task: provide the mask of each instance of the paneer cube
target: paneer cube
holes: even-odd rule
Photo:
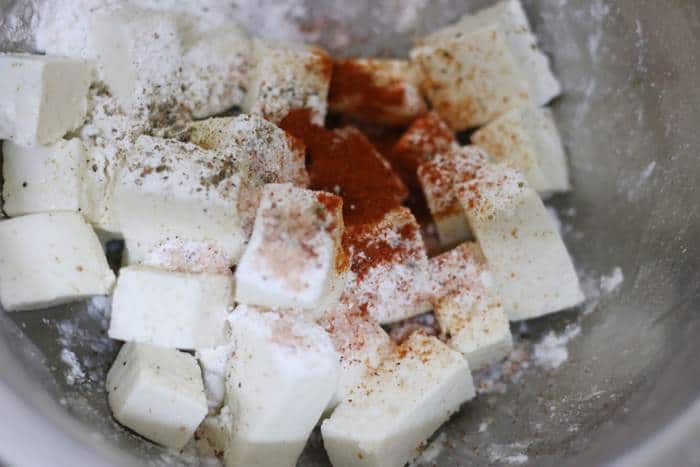
[[[263,116],[274,123],[278,123],[293,109],[311,109],[312,122],[323,126],[327,110],[327,98],[332,70],[332,61],[326,52],[317,47],[290,43],[274,43],[254,39],[254,57],[255,67],[252,74],[248,95],[243,107],[244,112]]]
[[[200,423],[207,414],[207,405],[200,370],[194,357],[184,352],[144,344],[129,342],[124,345],[107,375],[106,384],[109,405],[116,420],[123,425],[150,440],[173,449],[182,449],[190,439]]]
[[[554,193],[570,190],[566,155],[551,110],[530,105],[512,110],[501,116],[476,132],[472,137],[473,143],[485,149],[495,162],[508,162],[515,168],[522,172],[532,188],[545,197]]]
[[[584,299],[573,264],[556,226],[537,193],[530,187],[522,174],[504,164],[488,164],[478,170],[473,180],[459,184],[456,188],[472,229],[486,258],[504,308],[511,321],[530,319],[576,306]]]
[[[286,314],[267,312],[240,305],[230,317],[235,353],[230,361],[226,387],[227,406],[231,409],[233,425],[224,458],[227,467],[262,465],[281,467],[294,467],[308,438],[337,389],[339,357],[326,333],[319,326]]]
[[[379,369],[365,379],[351,399],[344,400],[322,426],[323,442],[332,464],[345,467],[357,466],[402,467],[417,456],[427,439],[466,401],[474,397],[475,392],[468,364],[459,353],[452,350],[435,338],[416,333],[400,346],[392,357],[385,360]]]
[[[34,214],[7,220],[0,221],[0,301],[5,311],[29,310],[43,308],[79,300],[95,295],[105,295],[110,293],[115,280],[114,273],[110,270],[100,242],[92,229],[78,213],[60,212]]]
[[[224,403],[225,395],[225,378],[229,360],[232,356],[235,348],[230,341],[230,330],[228,326],[226,328],[226,343],[215,347],[205,348],[200,348],[196,350],[196,356],[202,370],[203,378],[210,414],[217,413]]]
[[[462,130],[482,125],[513,108],[524,105],[531,101],[538,105],[544,105],[561,92],[561,86],[550,70],[548,58],[537,48],[537,41],[530,28],[529,22],[519,0],[505,0],[472,16],[465,16],[455,24],[421,39],[411,53],[412,59],[419,63],[424,74],[423,88],[434,109],[447,121],[454,130]]]
[[[15,216],[34,213],[63,210],[76,212],[80,210],[86,162],[85,148],[79,139],[62,140],[47,146],[23,147],[6,140],[2,145],[4,186],[3,184],[4,211],[10,216]]]
[[[347,263],[341,245],[343,232],[342,199],[329,193],[317,192],[287,184],[270,184],[265,186],[250,242],[236,270],[237,291],[236,300],[240,303],[275,308],[296,308],[308,311],[313,318],[323,311],[320,307],[333,288],[338,277],[344,272]]]
[[[348,227],[345,240],[351,259],[351,270],[347,286],[341,299],[364,308],[376,320],[383,324],[402,320],[430,310],[431,306],[429,300],[431,285],[429,279],[427,254],[416,219],[407,208],[401,207],[391,211],[376,223],[352,226]]]
[[[141,135],[128,156],[128,163],[118,172],[114,195],[114,207],[120,228],[124,236],[129,264],[141,264],[174,271],[223,273],[240,258],[245,242],[238,216],[238,196],[241,179],[239,165],[236,160],[188,143]]]
[[[406,125],[428,110],[419,90],[420,80],[416,69],[409,61],[396,59],[375,59],[356,58],[335,61],[328,98],[328,102],[331,112],[338,113],[365,121],[389,125]]]
[[[84,174],[80,205],[81,211],[85,217],[98,231],[112,235],[120,238],[121,232],[114,206],[114,194],[115,182],[117,174],[124,166],[127,155],[123,148],[111,145],[99,146],[86,144],[86,165]]]
[[[65,58],[40,55],[10,54],[0,54],[0,134],[0,139],[9,140],[21,146],[45,145],[57,142],[67,133],[79,127],[84,121],[87,110],[87,96],[92,77],[92,66],[86,62]]]
[[[234,285],[232,275],[198,274],[169,272],[145,267],[127,267],[121,269],[114,292],[109,333],[110,338],[125,341],[141,342],[165,347],[189,350],[218,346],[226,343],[226,319],[233,306]]]
[[[512,350],[512,339],[508,319],[502,307],[501,302],[495,291],[492,277],[480,248],[477,243],[465,243],[430,260],[431,274],[435,288],[434,303],[436,316],[443,336],[451,347],[461,352],[468,361],[471,369],[476,370],[500,360]]]

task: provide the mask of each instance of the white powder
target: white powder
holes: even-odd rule
[[[609,275],[603,275],[600,280],[600,289],[604,294],[608,294],[614,291],[622,284],[624,280],[624,276],[621,268],[617,265]]]
[[[528,448],[529,443],[517,442],[503,445],[499,444],[492,444],[488,450],[490,462],[495,463],[514,465],[523,464],[529,460],[528,456],[523,451]]]
[[[534,350],[533,354],[535,363],[539,366],[551,370],[558,368],[567,360],[569,356],[567,346],[570,341],[581,333],[581,327],[577,324],[568,326],[562,334],[558,335],[551,331],[542,338],[539,342],[534,345]]]
[[[67,384],[73,386],[76,382],[80,383],[85,379],[86,375],[76,355],[73,351],[63,348],[60,354],[61,361],[68,367],[67,371],[65,375]]]

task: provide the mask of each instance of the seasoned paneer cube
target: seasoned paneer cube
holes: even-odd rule
[[[348,227],[344,242],[347,244],[351,261],[351,269],[347,286],[341,299],[364,308],[371,316],[382,324],[396,322],[430,310],[429,298],[431,286],[429,279],[427,254],[416,219],[407,208],[402,207],[390,211],[379,222]]]
[[[468,361],[471,369],[475,370],[496,362],[506,356],[512,350],[512,339],[508,319],[495,292],[492,277],[480,248],[477,243],[465,243],[430,260],[431,275],[435,287],[434,310],[443,335],[451,347],[461,352]]]
[[[243,110],[247,113],[259,115],[275,123],[279,122],[293,109],[310,109],[313,122],[323,126],[327,110],[327,98],[332,70],[332,60],[326,52],[317,47],[291,43],[276,43],[259,40],[254,40],[254,65],[247,97]]]
[[[150,440],[173,449],[181,449],[188,442],[207,413],[207,405],[200,370],[194,357],[184,352],[140,343],[129,342],[122,347],[106,378],[109,405],[116,420],[123,425]]]
[[[10,216],[61,210],[79,212],[86,164],[85,148],[79,139],[71,140],[62,140],[47,146],[24,147],[5,140],[2,146],[4,186],[3,184],[4,211]]]
[[[58,141],[67,133],[79,127],[84,121],[87,110],[87,96],[92,77],[92,66],[86,62],[65,58],[40,55],[10,54],[0,54],[0,133],[0,139],[9,140],[21,146],[47,145]]]
[[[527,106],[509,111],[476,132],[472,137],[473,143],[485,149],[496,162],[508,162],[515,168],[522,172],[532,188],[542,195],[546,196],[556,192],[561,192],[570,190],[566,155],[551,110],[532,106]]]
[[[226,385],[227,406],[231,409],[233,424],[224,459],[228,467],[263,465],[279,467],[294,466],[310,434],[336,392],[338,377],[338,356],[329,337],[321,327],[288,314],[261,311],[252,307],[239,306],[230,317],[235,353],[230,361]]]
[[[392,357],[385,360],[379,368],[365,379],[351,399],[344,400],[322,426],[323,442],[332,464],[344,467],[356,466],[401,467],[419,455],[420,449],[431,435],[465,402],[473,398],[475,394],[472,379],[467,361],[457,352],[452,350],[435,338],[416,333],[400,346]]]
[[[95,295],[109,294],[115,281],[114,273],[110,270],[100,242],[91,228],[77,212],[58,212],[33,214],[12,219],[0,221],[0,301],[6,311],[38,309],[80,300]]]
[[[118,172],[114,194],[114,207],[125,241],[129,264],[141,264],[180,272],[209,272],[222,273],[239,259],[244,246],[244,239],[238,216],[238,195],[241,179],[238,161],[234,159],[194,145],[173,140],[146,136],[140,136],[128,157],[128,163]]]
[[[166,347],[188,350],[212,347],[225,344],[226,340],[226,319],[233,306],[233,275],[200,274],[170,272],[144,267],[127,267],[121,269],[114,292],[109,334],[112,339],[140,342]]]
[[[513,108],[526,104],[531,101],[538,105],[544,105],[561,92],[561,86],[551,72],[548,59],[537,47],[537,40],[532,32],[527,18],[519,0],[505,0],[472,16],[465,16],[457,23],[421,39],[411,53],[411,57],[422,67],[424,78],[423,88],[434,109],[457,131],[482,125]]]
[[[457,181],[471,178],[475,170],[488,160],[488,156],[481,150],[475,147],[453,145],[450,149],[435,156],[432,160],[421,165],[418,169],[418,178],[420,182],[429,208],[436,226],[439,238],[443,247],[451,247],[471,238],[472,234],[463,209],[454,191],[454,186]]]
[[[317,192],[287,184],[270,184],[265,186],[251,239],[236,271],[236,302],[273,308],[295,308],[305,310],[314,316],[323,311],[320,307],[333,289],[338,276],[344,272],[346,261],[341,244],[343,234],[342,199],[329,193]]]
[[[330,111],[373,123],[393,125],[406,125],[428,110],[419,89],[420,81],[416,68],[408,61],[396,59],[377,59],[356,58],[335,61],[328,98]]]
[[[473,180],[459,184],[456,188],[472,229],[486,258],[505,311],[511,321],[533,318],[566,309],[580,304],[584,298],[573,264],[556,226],[537,193],[530,187],[522,174],[504,164],[488,164],[478,170]]]
[[[196,356],[202,370],[204,385],[210,412],[217,412],[221,407],[224,402],[225,392],[225,378],[228,361],[231,357],[235,349],[233,345],[229,342],[230,338],[230,330],[227,326],[226,336],[227,340],[225,344],[214,347],[206,348],[200,348],[196,350]]]

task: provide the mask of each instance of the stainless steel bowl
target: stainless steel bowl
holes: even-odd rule
[[[700,88],[696,84],[700,71],[700,3],[693,0],[526,0],[530,17],[565,86],[565,94],[554,105],[569,153],[576,191],[553,201],[565,220],[567,242],[588,284],[620,265],[626,279],[618,290],[589,302],[588,313],[570,312],[531,323],[527,334],[533,342],[552,329],[558,332],[576,321],[583,333],[569,344],[569,360],[553,372],[531,367],[502,394],[488,394],[467,405],[442,431],[445,446],[433,463],[440,466],[487,465],[523,460],[525,465],[700,465],[700,252],[697,242],[700,232],[698,183],[700,172],[696,151],[700,144]],[[199,461],[187,455],[179,457],[146,443],[111,421],[101,385],[89,383],[103,378],[116,348],[105,339],[103,318],[82,304],[58,309],[0,315],[0,458],[11,465],[197,465]],[[344,55],[405,52],[410,36],[450,22],[459,14],[491,2],[368,0],[352,2],[352,14],[337,14],[351,5],[345,1],[309,1],[313,6],[301,20],[320,29],[319,42]],[[84,366],[86,383],[67,384],[61,351],[65,346],[76,353]],[[313,439],[299,465],[328,466],[319,439]],[[28,46],[24,40],[12,43],[0,38],[0,45],[14,49]],[[415,27],[405,27],[406,15],[419,14]],[[11,2],[0,0],[0,18],[6,17]],[[261,0],[261,8],[279,1]],[[5,23],[4,32],[17,25]]]

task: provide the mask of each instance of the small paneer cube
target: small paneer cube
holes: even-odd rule
[[[436,316],[443,336],[451,347],[461,352],[468,361],[471,369],[476,370],[501,360],[512,350],[512,339],[508,319],[494,290],[493,279],[478,244],[474,243],[465,243],[430,260],[431,274],[435,288],[434,303]]]
[[[431,285],[429,279],[427,254],[417,221],[408,208],[402,207],[388,212],[379,222],[348,227],[344,242],[347,244],[351,261],[351,270],[346,288],[341,299],[363,308],[376,320],[383,324],[400,321],[430,310],[431,306],[429,300]]]
[[[420,449],[431,435],[465,402],[473,398],[475,394],[471,374],[466,359],[435,338],[416,333],[400,346],[392,357],[386,359],[378,369],[370,374],[358,388],[351,399],[344,400],[322,426],[323,442],[332,464],[336,466],[401,467],[419,455]]]
[[[329,193],[317,192],[287,184],[270,184],[265,186],[250,242],[236,270],[236,302],[273,308],[296,308],[305,310],[316,318],[323,311],[320,307],[333,289],[338,276],[344,272],[346,261],[341,244],[343,234],[342,199]]]
[[[98,231],[118,237],[121,232],[114,206],[114,191],[117,175],[125,164],[127,153],[124,148],[112,145],[102,146],[86,144],[86,166],[84,174],[83,185],[80,204],[81,212],[85,217]]]
[[[105,295],[110,293],[115,280],[114,273],[110,270],[99,239],[86,221],[76,212],[58,212],[34,214],[7,220],[0,221],[0,302],[6,311],[38,309],[80,300],[95,295]]]
[[[21,146],[47,145],[58,141],[67,133],[79,127],[84,121],[87,110],[87,96],[92,77],[92,66],[82,61],[65,58],[40,55],[10,54],[0,54],[0,134],[0,139],[9,140]]]
[[[129,264],[141,264],[174,271],[223,273],[240,258],[244,245],[244,237],[238,217],[238,196],[241,179],[239,163],[234,159],[188,143],[141,135],[128,156],[128,163],[118,172],[114,194],[114,207],[120,228],[124,236]]]
[[[523,174],[532,188],[545,197],[554,193],[568,191],[570,187],[566,157],[562,143],[551,110],[530,105],[509,111],[476,132],[472,137],[472,142],[485,149],[495,162],[508,162]]]
[[[224,402],[225,394],[225,378],[228,365],[228,360],[232,357],[235,347],[229,342],[230,338],[230,330],[227,325],[226,337],[228,342],[219,346],[207,348],[200,348],[196,350],[196,356],[202,370],[203,378],[210,414],[215,413],[221,408]]]
[[[419,89],[420,80],[414,66],[406,60],[355,58],[335,61],[328,98],[328,102],[331,112],[338,113],[365,121],[389,125],[406,125],[428,110]]]
[[[263,116],[274,123],[279,123],[292,109],[310,109],[313,122],[323,126],[327,110],[327,98],[332,70],[332,61],[326,52],[317,47],[290,43],[274,43],[255,39],[254,44],[254,58],[255,66],[252,75],[247,98],[243,108],[244,112]]]
[[[194,357],[184,352],[138,343],[129,342],[124,345],[107,375],[106,384],[109,405],[116,420],[123,425],[150,440],[173,449],[181,449],[188,442],[207,413],[207,405],[200,370]]]
[[[457,185],[456,189],[472,228],[487,261],[504,308],[511,321],[530,319],[576,306],[582,302],[584,297],[571,259],[556,226],[537,193],[530,187],[522,174],[504,164],[488,164],[479,169],[472,180]]]
[[[424,76],[423,88],[434,109],[447,121],[454,130],[462,130],[482,125],[508,111],[531,101],[538,105],[544,105],[561,92],[561,86],[551,72],[547,56],[538,49],[536,39],[530,28],[528,19],[519,0],[505,0],[472,16],[465,16],[457,23],[421,39],[411,53],[411,58],[421,65]]]
[[[86,159],[84,147],[81,141],[77,139],[61,140],[51,145],[26,147],[15,144],[10,141],[5,141],[2,146],[4,183],[3,187],[4,211],[10,216],[52,211],[79,211],[86,165]]]
[[[307,322],[291,315],[264,311],[240,305],[230,317],[235,353],[230,361],[226,387],[227,406],[231,409],[233,424],[224,459],[227,467],[266,465],[278,467],[294,467],[310,434],[336,392],[338,379],[338,356],[328,335],[318,325]]]
[[[114,293],[109,333],[109,337],[113,339],[146,343],[165,347],[189,350],[218,346],[226,343],[226,319],[233,306],[234,285],[232,275],[178,273],[137,266],[121,268]]]

